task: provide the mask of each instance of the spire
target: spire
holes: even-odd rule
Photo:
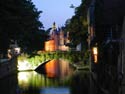
[[[57,30],[56,29],[56,23],[54,21],[52,28],[53,31]]]

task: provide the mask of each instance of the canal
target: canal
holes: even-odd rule
[[[27,71],[19,72],[16,74],[10,75],[0,80],[0,93],[5,94],[84,94],[82,93],[88,94],[89,92],[89,84],[90,86],[89,77],[89,72],[87,71],[79,71],[75,70],[73,66],[71,66],[69,62],[65,60],[60,59],[58,60],[53,60],[49,62],[42,67],[43,71],[40,73],[41,72],[31,71]]]
[[[5,94],[111,94],[110,91],[110,89],[104,89],[108,87],[102,88],[103,87],[107,85],[101,86],[100,84],[99,86],[98,80],[99,80],[97,75],[96,74],[92,74],[87,70],[75,70],[73,66],[67,61],[65,60],[60,59],[58,60],[52,60],[44,65],[43,67],[42,65],[42,70],[41,72],[31,71],[27,71],[19,72],[16,74],[10,75],[0,80],[0,93]],[[111,83],[111,80],[110,85],[108,86],[109,88],[116,87],[118,86],[111,86],[116,84]],[[118,90],[114,90],[114,94],[119,94],[115,92]],[[103,82],[103,84],[108,84],[104,82]],[[111,91],[113,91],[112,88]]]

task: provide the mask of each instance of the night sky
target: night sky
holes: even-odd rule
[[[54,21],[55,23],[56,21],[56,25],[59,27],[64,26],[66,20],[70,18],[74,15],[74,9],[69,7],[72,5],[70,4],[72,4],[77,7],[78,6],[80,5],[81,1],[82,0],[32,0],[33,2],[36,6],[36,8],[39,8],[37,9],[44,12],[42,14],[41,12],[40,19],[40,20],[43,24],[45,28],[43,29],[47,29],[51,27]]]

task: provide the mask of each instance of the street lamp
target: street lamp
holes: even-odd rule
[[[94,63],[97,63],[98,61],[98,48],[97,47],[93,47],[92,50],[93,51],[93,55]]]

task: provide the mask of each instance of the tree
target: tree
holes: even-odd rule
[[[81,5],[80,6],[75,8],[75,14],[72,18],[67,20],[66,22],[65,29],[66,27],[65,31],[68,31],[70,34],[70,40],[72,40],[73,44],[76,45],[80,43],[82,43],[82,47],[83,45],[86,50],[87,46],[87,35],[88,31],[87,33],[88,29],[87,16],[87,10],[89,6],[91,0],[82,0]]]
[[[39,38],[45,35],[46,37],[46,35],[43,29],[43,24],[39,21],[40,13],[42,13],[42,11],[38,11],[38,10],[35,6],[31,0],[0,0],[0,33],[0,40],[1,46],[0,44],[0,49],[4,54],[5,52],[11,43],[11,40],[15,41],[23,48],[27,48],[31,50],[31,51],[36,50],[40,47],[41,44],[41,47],[44,39]],[[36,44],[37,42],[38,44]],[[38,42],[39,40],[39,43]]]

